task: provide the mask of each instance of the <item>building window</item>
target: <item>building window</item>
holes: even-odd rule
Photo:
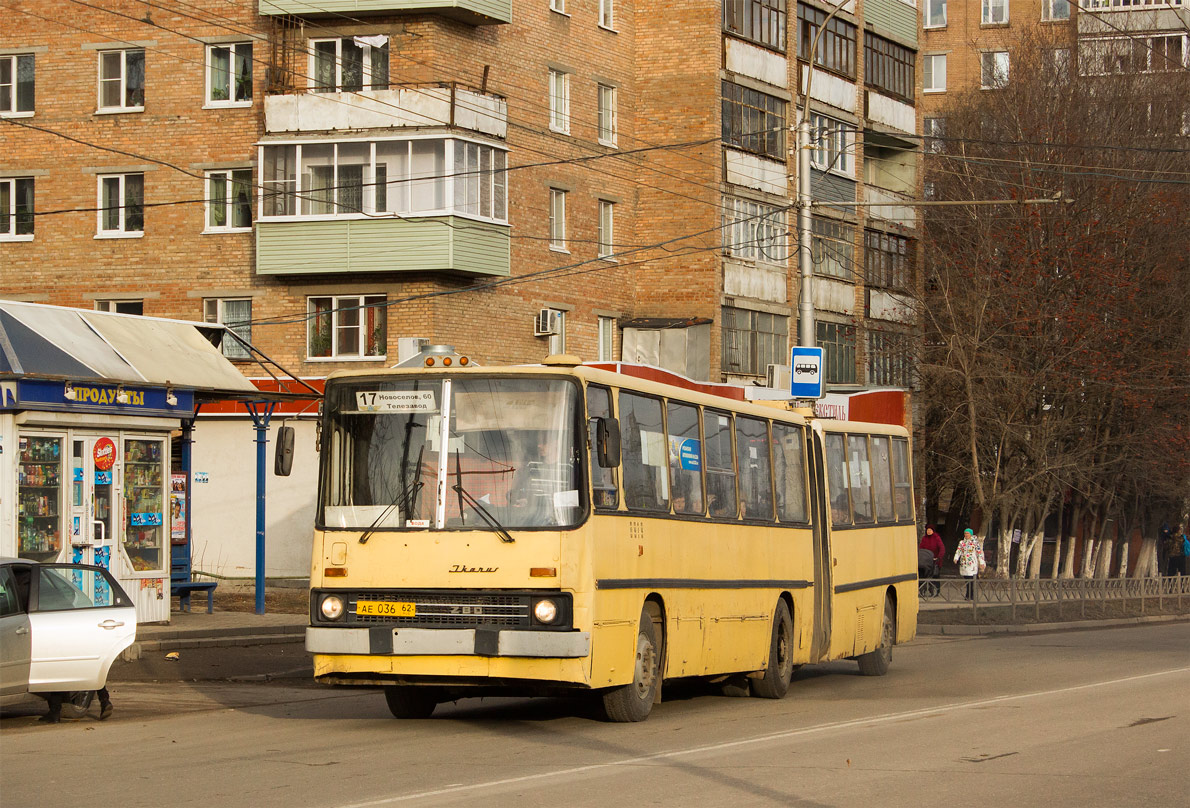
[[[826,31],[819,40],[813,63],[818,66],[854,79],[856,74],[857,29],[855,25],[836,17],[826,23]],[[799,2],[798,7],[798,58],[804,61],[810,61],[810,52],[818,32],[829,13]]]
[[[923,91],[928,93],[935,92],[944,92],[946,88],[946,82],[947,54],[930,54],[923,57]]]
[[[1186,36],[1182,34],[1149,37],[1145,36],[1134,36],[1079,40],[1080,53],[1079,66],[1084,75],[1129,74],[1134,73],[1177,71],[1185,70]]]
[[[723,307],[722,312],[722,329],[723,339],[722,360],[723,372],[742,375],[765,376],[768,364],[783,364],[788,362],[788,316],[732,307]]]
[[[981,0],[982,14],[982,24],[1007,24],[1009,14],[1008,7],[1008,0]]]
[[[1069,78],[1071,50],[1064,48],[1043,50],[1043,55],[1045,59],[1045,68],[1050,78],[1058,83],[1066,83]]]
[[[99,51],[99,111],[143,111],[144,104],[145,70],[145,51],[141,49]]]
[[[555,189],[550,189],[549,228],[549,248],[566,252],[566,191]]]
[[[598,141],[605,145],[615,146],[617,144],[618,126],[617,93],[616,88],[600,84],[598,88]]]
[[[614,215],[615,203],[604,200],[599,200],[598,205],[599,210],[598,231],[598,258],[611,258],[615,253],[614,236]]]
[[[786,0],[724,0],[724,31],[781,52],[785,49],[786,17]]]
[[[924,0],[925,3],[923,15],[923,27],[928,28],[939,28],[947,26],[947,0]]]
[[[922,118],[922,127],[923,142],[925,151],[931,153],[942,153],[945,149],[945,144],[943,140],[945,136],[945,118]]]
[[[854,282],[856,276],[854,261],[854,226],[847,223],[817,217],[812,220],[811,253],[812,264],[815,273]]]
[[[981,89],[1000,89],[1007,85],[1009,78],[1009,53],[1004,51],[981,52]]]
[[[208,68],[207,105],[212,106],[251,106],[253,93],[252,80],[252,44],[248,42],[208,46]]]
[[[776,160],[785,161],[786,101],[730,82],[722,81],[722,141],[729,145]]]
[[[823,348],[824,378],[827,383],[843,384],[856,383],[856,330],[854,326],[818,320],[816,324],[817,334],[817,345]]]
[[[0,183],[0,241],[25,241],[32,240],[34,233],[34,178],[1,178]]]
[[[789,255],[789,231],[787,225],[785,209],[736,197],[724,197],[726,225],[724,229],[724,251],[734,258],[772,263],[786,263]]]
[[[608,29],[614,29],[614,19],[613,0],[599,0],[599,26]]]
[[[904,290],[910,288],[913,260],[913,245],[909,239],[881,231],[865,230],[865,276],[867,285],[889,289]]]
[[[1043,0],[1042,7],[1042,20],[1047,21],[1064,21],[1070,19],[1070,4],[1069,0]]]
[[[597,332],[598,344],[597,349],[598,361],[614,361],[614,340],[615,322],[614,318],[608,317],[599,317],[597,323]]]
[[[251,343],[252,302],[250,298],[237,298],[225,299],[204,299],[204,321],[208,323],[220,323],[247,343]],[[238,340],[226,335],[222,341],[222,353],[230,359],[250,359],[251,355],[247,348]]]
[[[310,40],[310,89],[315,92],[354,92],[366,89],[383,90],[389,88],[389,45],[386,36]]]
[[[459,214],[503,223],[507,221],[506,151],[460,139],[421,139],[275,145],[262,146],[263,188],[261,219],[288,217],[336,217],[357,218],[377,213],[440,215]]]
[[[206,231],[245,230],[252,228],[251,192],[252,176],[252,169],[234,169],[232,170],[207,172],[207,208]]]
[[[384,358],[387,347],[387,319],[386,297],[382,295],[353,295],[309,297],[308,302],[308,358]]]
[[[99,311],[135,315],[142,316],[144,312],[143,300],[137,299],[106,299],[95,301],[95,310]]]
[[[30,54],[0,56],[0,116],[30,115],[34,112],[35,96],[35,56]]]
[[[549,73],[549,98],[550,120],[549,126],[552,131],[568,134],[570,130],[569,79],[569,74],[564,72],[551,69]]]
[[[564,14],[566,13],[566,0],[550,0],[550,9],[553,11]]]
[[[811,113],[811,165],[821,171],[828,171],[853,177],[854,161],[853,157],[856,129],[851,125],[817,113]]]
[[[869,34],[865,34],[865,81],[867,86],[881,90],[891,95],[912,103],[914,98],[915,74],[915,51],[885,39]]]
[[[143,235],[144,225],[143,207],[144,203],[144,174],[137,173],[103,176],[99,176],[98,231],[99,236],[136,236]]]
[[[874,330],[869,330],[868,335],[868,384],[876,386],[893,386],[909,388],[913,386],[913,344],[911,335],[904,333]]]

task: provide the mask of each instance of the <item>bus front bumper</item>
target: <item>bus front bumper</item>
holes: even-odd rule
[[[333,628],[307,627],[305,649],[312,654],[347,654],[409,656],[422,655],[458,655],[496,657],[586,658],[590,651],[590,632],[529,631],[470,629],[430,629],[374,627],[362,628]]]

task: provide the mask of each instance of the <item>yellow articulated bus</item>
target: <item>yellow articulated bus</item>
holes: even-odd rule
[[[642,721],[661,697],[662,682],[685,676],[745,682],[756,697],[781,698],[797,665],[852,658],[866,675],[884,674],[894,645],[914,637],[917,617],[916,543],[908,434],[897,426],[809,419],[789,411],[555,358],[540,366],[464,367],[465,357],[450,364],[334,374],[327,380],[321,436],[320,482],[311,576],[311,621],[306,640],[318,681],[336,685],[382,687],[396,717],[427,717],[440,702],[478,695],[592,692],[613,721]]]

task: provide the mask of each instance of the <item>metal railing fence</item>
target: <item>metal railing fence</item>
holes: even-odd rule
[[[1088,604],[1104,603],[1137,604],[1142,615],[1151,605],[1162,611],[1168,604],[1181,610],[1184,602],[1190,606],[1190,577],[1178,575],[1146,578],[1066,579],[1041,579],[1015,578],[1003,579],[925,578],[919,580],[919,596],[923,604],[950,604],[969,605],[976,614],[980,608],[1008,606],[1012,620],[1016,619],[1018,609],[1032,609],[1035,619],[1040,619],[1041,606],[1055,604],[1060,618],[1068,608],[1077,610],[1080,617],[1085,617]]]

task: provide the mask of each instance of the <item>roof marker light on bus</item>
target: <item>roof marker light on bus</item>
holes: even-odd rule
[[[451,357],[444,357],[442,361],[443,365],[445,366],[449,366],[453,363]]]
[[[324,577],[347,577],[347,569],[345,568],[328,567],[324,569]]]
[[[459,363],[461,366],[465,366],[469,364],[469,358],[465,356],[461,356],[459,359]]]
[[[530,571],[530,577],[557,577],[557,571],[555,567],[533,567]]]
[[[425,360],[425,366],[430,367],[434,365],[435,361],[433,357],[427,357]]]

